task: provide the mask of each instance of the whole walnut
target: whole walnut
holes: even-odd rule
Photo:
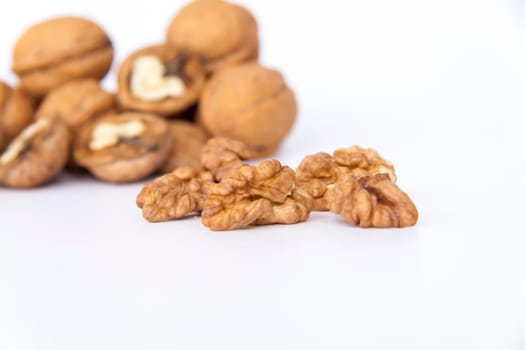
[[[167,34],[167,43],[177,49],[199,55],[204,59],[205,67],[210,73],[226,67],[257,59],[259,51],[259,44],[257,23],[252,14],[243,7],[221,0],[198,0],[190,3],[184,7],[170,23]]]
[[[8,85],[0,81],[0,133],[3,134],[3,144],[0,140],[0,150],[10,142],[26,127],[33,121],[34,109],[34,101],[19,89],[17,88],[12,88]]]
[[[20,87],[31,96],[39,98],[43,97],[52,89],[68,81],[83,78],[91,78],[99,80],[105,76],[111,65],[113,58],[113,46],[106,32],[97,24],[87,19],[78,17],[58,17],[41,22],[30,27],[20,36],[15,45],[13,53],[13,70],[20,79]]]
[[[199,122],[214,136],[232,138],[243,142],[253,149],[255,158],[269,155],[275,151],[293,127],[297,114],[297,106],[294,94],[287,86],[282,75],[278,71],[266,68],[256,63],[250,63],[223,69],[216,73],[206,85],[201,96],[198,117]]]
[[[36,118],[47,117],[58,118],[68,126],[73,131],[77,131],[80,126],[109,111],[114,108],[114,98],[112,94],[103,90],[98,81],[94,79],[81,79],[68,82],[50,91],[39,107],[36,114]]]

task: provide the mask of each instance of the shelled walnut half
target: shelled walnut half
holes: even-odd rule
[[[68,158],[71,138],[71,135],[66,125],[57,119],[41,118],[25,128],[9,145],[5,151],[0,157],[0,183],[8,187],[23,188],[29,188],[38,186],[47,183],[57,176],[64,167]]]
[[[236,173],[237,169],[244,164],[244,160],[251,159],[253,156],[253,150],[244,143],[240,141],[222,137],[216,137],[208,140],[208,142],[202,147],[201,154],[201,162],[203,167],[212,173],[216,181],[219,181],[231,175]]]
[[[386,176],[381,174],[359,178],[351,174],[343,174],[335,184],[329,185],[326,194],[326,201],[329,208],[333,213],[339,214],[348,222],[364,228],[369,227],[401,227],[412,226],[416,224],[418,219],[418,211],[414,204],[407,194],[404,192]]]
[[[296,170],[298,185],[307,191],[314,199],[314,210],[319,211],[324,211],[328,210],[325,195],[328,186],[335,183],[343,174],[351,174],[358,178],[377,175],[386,175],[391,182],[395,183],[397,179],[393,164],[380,156],[378,152],[372,149],[355,146],[352,147],[339,149],[335,151],[333,156],[327,153],[322,152],[305,157]]]
[[[87,168],[96,176],[105,181],[119,183],[136,181],[147,177],[159,168],[165,160],[169,152],[171,142],[167,121],[154,115],[141,113],[121,113],[123,114],[108,115],[100,118],[93,122],[82,127],[79,132],[74,148],[74,158],[77,163]]]
[[[143,210],[143,215],[145,219],[151,222],[159,222],[183,218],[189,215],[195,214],[199,214],[202,210],[206,189],[209,184],[213,183],[213,178],[210,172],[197,172],[190,168],[179,168],[171,173],[164,175],[145,185],[137,197],[137,206]]]
[[[202,223],[206,226],[215,231],[233,230],[253,225],[282,224],[293,224],[305,221],[308,219],[313,203],[311,197],[305,192],[295,186],[295,176],[293,170],[280,164],[278,160],[266,160],[255,166],[244,165],[238,168],[235,173],[219,182],[209,186],[207,195],[202,213]]]

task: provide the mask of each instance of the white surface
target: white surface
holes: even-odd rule
[[[305,154],[356,144],[374,147],[397,166],[400,186],[410,194],[420,210],[420,223],[414,228],[399,230],[360,230],[327,213],[314,213],[309,222],[295,226],[274,226],[227,233],[212,233],[201,226],[198,219],[154,225],[145,222],[133,202],[141,185],[109,186],[86,178],[62,177],[58,183],[33,191],[0,190],[0,350],[53,349],[514,349],[525,349],[525,230],[523,226],[525,78],[525,6],[517,0],[373,1],[252,1],[244,1],[259,17],[263,41],[262,62],[282,68],[300,98],[301,114],[296,128],[277,156],[294,167]],[[17,0],[0,12],[0,74],[11,81],[8,58],[14,40],[28,24],[52,14],[71,13],[88,15],[99,20],[114,37],[120,62],[131,50],[162,39],[165,26],[181,1],[93,2]],[[104,84],[113,87],[113,75]]]

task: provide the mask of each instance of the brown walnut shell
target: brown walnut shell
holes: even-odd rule
[[[149,112],[167,116],[171,116],[181,114],[194,105],[198,100],[205,82],[206,76],[199,57],[164,45],[157,45],[144,48],[133,53],[123,62],[119,70],[118,77],[118,90],[117,97],[120,107],[125,110],[134,111]],[[184,82],[185,86],[185,90],[183,95],[179,97],[167,97],[159,101],[146,101],[137,96],[133,93],[130,85],[131,77],[133,73],[133,65],[136,59],[144,56],[153,56],[157,57],[166,65],[167,71],[167,76],[174,75],[180,77]]]
[[[274,152],[291,130],[295,122],[297,114],[297,106],[294,94],[287,86],[282,75],[278,71],[266,68],[256,63],[250,63],[224,69],[217,72],[205,86],[200,100],[198,120],[213,136],[232,138],[243,142],[253,149],[255,157],[266,156]]]
[[[71,135],[67,126],[58,119],[53,119],[43,118],[29,125],[8,147],[0,159],[0,183],[8,187],[23,188],[29,188],[42,185],[54,179],[61,171],[65,167],[69,154]],[[14,148],[18,149],[15,156],[8,159],[4,158]],[[38,125],[37,133],[31,133],[25,137],[30,128],[33,128]]]
[[[197,54],[204,58],[205,67],[210,73],[226,67],[257,59],[259,51],[259,43],[257,23],[252,14],[246,8],[220,0],[198,0],[189,4],[182,9],[172,21],[168,28],[167,39],[168,44],[182,50]]]
[[[43,97],[52,89],[68,81],[83,78],[91,78],[99,80],[103,78],[110,68],[113,58],[113,49],[110,39],[101,27],[89,20],[78,17],[60,17],[39,23],[29,28],[18,40],[15,46],[13,56],[13,71],[19,76],[21,88],[29,94],[36,97]]]
[[[158,170],[168,156],[170,149],[170,139],[168,122],[155,115],[142,113],[129,113],[109,114],[83,126],[79,131],[74,147],[74,159],[76,163],[87,168],[93,175],[102,180],[115,183],[123,183],[141,180]],[[92,144],[97,126],[103,125],[122,125],[130,122],[138,122],[144,126],[144,130],[141,134],[134,137],[119,137],[116,143],[100,149],[93,149]]]

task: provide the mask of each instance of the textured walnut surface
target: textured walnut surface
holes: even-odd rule
[[[282,165],[276,160],[262,161],[257,167],[246,165],[239,167],[235,173],[218,183],[210,185],[207,197],[205,201],[202,216],[202,223],[211,229],[217,231],[237,229],[252,225],[273,224],[291,224],[305,221],[309,216],[312,204],[311,198],[307,193],[300,190],[295,190],[295,178],[293,170],[288,167]]]
[[[203,167],[211,172],[216,180],[218,181],[229,176],[229,175],[234,174],[237,169],[244,164],[243,161],[253,157],[253,152],[245,143],[227,138],[217,137],[208,140],[207,144],[202,148],[201,155],[201,162]]]
[[[418,219],[418,212],[414,204],[407,194],[402,191],[396,184],[392,183],[388,177],[381,175],[359,178],[351,174],[343,174],[335,184],[329,186],[326,195],[326,201],[330,211],[340,215],[348,222],[361,227],[403,227],[415,225]]]
[[[372,149],[355,146],[352,147],[339,149],[335,151],[333,156],[327,153],[322,152],[305,157],[296,170],[298,185],[305,189],[314,199],[314,210],[319,211],[324,211],[329,210],[324,196],[328,185],[333,184],[344,174],[351,174],[358,178],[382,174],[386,174],[393,183],[397,180],[393,164],[383,159],[378,152]]]
[[[172,220],[182,218],[192,214],[196,214],[201,213],[206,187],[214,180],[209,172],[197,172],[190,168],[178,168],[173,172],[160,177],[144,186],[137,198],[137,206],[142,209],[144,218],[151,222],[156,222]]]

